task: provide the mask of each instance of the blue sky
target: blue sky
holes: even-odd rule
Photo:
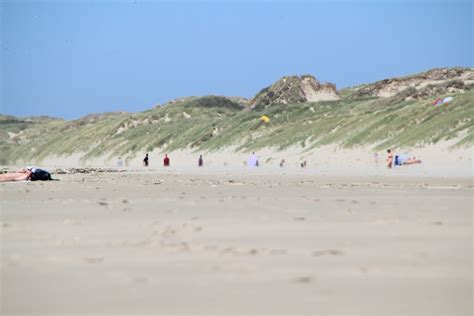
[[[333,82],[339,88],[422,71],[437,67],[473,66],[473,7],[471,1],[452,0],[414,1],[150,1],[133,0],[113,1],[53,1],[1,0],[1,113],[20,116],[44,115],[74,119],[90,113],[113,111],[142,111],[177,97],[209,94],[250,97],[284,75],[314,74],[322,82]]]

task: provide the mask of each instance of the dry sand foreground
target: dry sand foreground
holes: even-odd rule
[[[370,177],[348,177],[245,174],[237,175],[179,175],[132,171],[123,173],[59,175],[61,182],[0,184],[1,204],[1,315],[136,315],[141,314],[170,315],[472,315],[472,225],[473,189],[472,178]]]

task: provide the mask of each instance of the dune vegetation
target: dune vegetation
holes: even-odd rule
[[[84,161],[90,158],[102,156],[117,157],[133,157],[137,154],[159,148],[168,151],[183,149],[216,151],[229,146],[243,152],[269,147],[279,151],[295,145],[309,151],[321,145],[336,144],[344,148],[368,146],[378,149],[390,147],[424,146],[446,140],[454,140],[453,146],[465,147],[474,145],[474,90],[469,88],[465,92],[409,98],[413,91],[408,88],[392,96],[384,98],[371,96],[357,97],[352,88],[339,91],[340,100],[292,104],[275,103],[268,106],[250,108],[230,98],[214,96],[186,98],[139,113],[108,113],[91,115],[72,121],[42,117],[34,118],[0,117],[0,164],[14,163],[18,159],[39,161],[51,155],[67,156],[76,153],[81,154]],[[433,106],[433,100],[437,97],[442,98],[449,95],[454,97],[450,103]],[[271,119],[267,124],[260,121],[261,115],[266,115]]]

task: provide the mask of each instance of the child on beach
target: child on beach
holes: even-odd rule
[[[163,164],[166,168],[167,167],[170,165],[170,160],[168,156],[167,155],[166,153],[165,156],[163,160]]]

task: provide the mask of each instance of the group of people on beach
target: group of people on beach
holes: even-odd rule
[[[27,168],[16,170],[15,172],[0,174],[0,182],[17,181],[32,180],[30,181],[43,180],[52,180],[51,175],[48,171],[35,167],[27,167]],[[414,164],[420,164],[422,161],[413,156],[409,156],[406,154],[393,154],[391,149],[387,149],[387,168],[391,169],[395,166],[409,165]],[[244,164],[249,167],[258,167],[260,164],[257,156],[254,151],[249,158]],[[170,167],[170,159],[166,153],[163,159],[163,167]],[[148,168],[149,165],[149,154],[147,153],[143,160],[143,165]],[[197,162],[199,168],[204,165],[203,155],[200,155]],[[285,161],[284,159],[279,163],[280,167],[284,167]],[[303,169],[307,164],[306,160],[300,164]],[[376,153],[374,159],[378,160],[378,156]]]
[[[166,153],[163,159],[163,166],[165,167],[169,167],[170,165],[170,159]],[[149,165],[149,155],[147,152],[143,160],[143,166],[148,167]],[[198,166],[201,167],[202,167],[204,163],[202,155],[200,155],[198,161]]]
[[[404,165],[417,164],[421,163],[421,160],[416,159],[416,157],[410,157],[406,154],[399,154],[393,155],[392,150],[387,148],[387,168],[391,169],[394,166],[400,166]],[[244,164],[245,166],[252,167],[258,167],[260,164],[257,155],[253,151],[248,160]],[[170,167],[170,159],[166,153],[163,159],[163,167]],[[148,168],[149,165],[149,156],[147,152],[143,161],[143,165]],[[200,155],[198,161],[198,166],[202,167],[204,163],[202,155]],[[301,161],[300,165],[303,169],[308,165],[306,160],[302,162]],[[373,157],[378,164],[378,154],[376,152]],[[282,159],[279,164],[283,168],[286,161]]]

